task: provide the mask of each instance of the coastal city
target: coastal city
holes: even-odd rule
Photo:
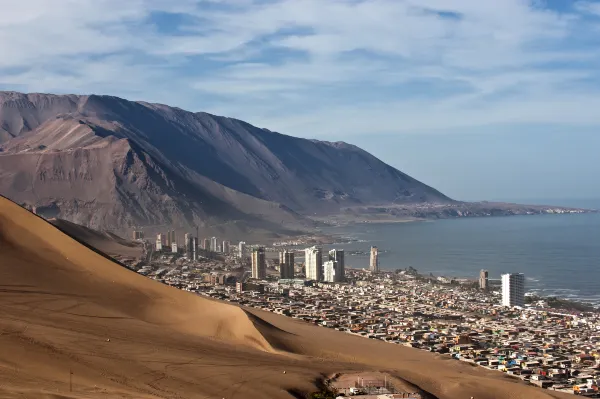
[[[488,271],[482,270],[472,279],[453,278],[421,274],[415,269],[384,270],[380,268],[380,248],[370,247],[369,262],[362,268],[346,268],[345,252],[341,249],[324,250],[319,244],[300,249],[297,245],[275,243],[270,246],[252,245],[240,242],[235,245],[214,237],[200,240],[191,234],[185,234],[180,246],[175,231],[157,235],[155,242],[145,241],[142,231],[134,231],[133,238],[144,243],[144,255],[140,261],[122,260],[125,265],[141,274],[177,288],[244,306],[265,310],[347,333],[436,353],[499,372],[542,388],[588,397],[600,397],[598,386],[600,378],[600,314],[594,309],[578,310],[560,308],[546,299],[527,295],[524,273],[506,273],[498,281],[490,279]]]

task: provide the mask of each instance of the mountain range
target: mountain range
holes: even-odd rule
[[[112,96],[31,94],[0,92],[0,193],[46,217],[57,217],[95,228],[121,230],[134,226],[171,226],[213,228],[230,228],[285,232],[313,225],[312,218],[339,214],[345,210],[420,204],[451,205],[455,202],[438,191],[391,167],[365,151],[351,144],[297,138],[253,126],[240,120],[151,103],[126,100]]]

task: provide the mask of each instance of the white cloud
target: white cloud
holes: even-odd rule
[[[3,16],[0,21],[0,87],[28,91],[83,92],[108,93],[234,116],[269,128],[305,136],[357,134],[375,132],[388,133],[448,129],[504,123],[537,123],[600,124],[597,110],[599,94],[599,43],[586,35],[599,27],[587,18],[600,13],[599,2],[577,2],[571,11],[549,10],[541,1],[507,0],[492,2],[477,0],[231,0],[129,0],[125,2],[114,0],[0,0]]]

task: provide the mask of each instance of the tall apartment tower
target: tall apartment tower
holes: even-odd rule
[[[197,260],[197,238],[192,236],[190,235],[192,234],[186,234],[186,243],[185,247],[186,253],[187,258],[191,260]]]
[[[191,236],[189,233],[185,233],[184,236],[184,243],[185,253],[188,254],[189,252],[189,240]]]
[[[279,262],[280,270],[280,279],[294,279],[294,252],[285,250],[280,252],[280,264]]]
[[[218,248],[217,239],[216,237],[212,237],[210,243],[210,251],[215,252],[217,252]]]
[[[263,247],[253,248],[252,255],[252,278],[257,279],[266,279],[266,269],[265,248]]]
[[[176,254],[177,252],[178,254],[178,247],[176,242],[174,240],[171,245],[171,252]]]
[[[482,290],[488,291],[489,289],[489,282],[488,277],[489,275],[487,270],[482,270],[480,271],[479,280],[479,288]]]
[[[175,243],[175,244],[177,243],[175,230],[171,230],[171,244]]]
[[[170,248],[172,243],[171,238],[171,231],[167,231],[166,236],[166,241],[163,243],[169,248]]]
[[[525,275],[521,273],[502,274],[502,305],[504,306],[513,307],[515,306],[524,307],[525,282]]]
[[[223,241],[222,246],[222,253],[227,254],[229,254],[230,250],[230,242],[228,241]]]
[[[338,282],[336,270],[338,268],[338,264],[339,263],[334,260],[329,260],[323,263],[324,277],[324,281],[327,282]]]
[[[369,268],[371,272],[379,272],[379,266],[378,249],[376,246],[372,246],[370,250],[370,261]]]
[[[240,259],[241,259],[245,258],[246,254],[246,243],[242,241],[238,243],[238,255]]]
[[[305,263],[306,277],[308,280],[323,281],[323,272],[322,251],[320,247],[313,246],[313,247],[305,249]]]
[[[206,251],[210,250],[210,240],[208,238],[204,238],[203,240],[202,249],[206,250]]]
[[[159,234],[161,233],[157,234],[156,243],[156,251],[162,251],[163,247],[164,238],[163,234]]]
[[[340,282],[345,281],[345,267],[344,250],[333,249],[329,251],[329,260],[332,260],[336,262],[335,277],[335,282]]]

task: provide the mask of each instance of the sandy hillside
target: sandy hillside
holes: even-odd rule
[[[299,322],[269,313],[254,311],[249,313],[237,307],[209,300],[159,284],[127,270],[84,247],[48,223],[5,199],[0,198],[0,398],[239,398],[292,398],[291,392],[307,392],[315,389],[315,381],[324,375],[340,372],[382,371],[415,384],[441,398],[453,399],[474,397],[478,399],[522,398],[526,399],[570,397],[530,387],[506,378],[501,373],[491,372],[404,347],[356,337]],[[69,373],[72,372],[72,393],[69,386]]]
[[[84,226],[61,219],[51,219],[50,222],[51,223],[65,233],[109,255],[117,255],[125,257],[138,258],[142,256],[142,244],[138,242],[127,240],[110,232],[91,229]]]

